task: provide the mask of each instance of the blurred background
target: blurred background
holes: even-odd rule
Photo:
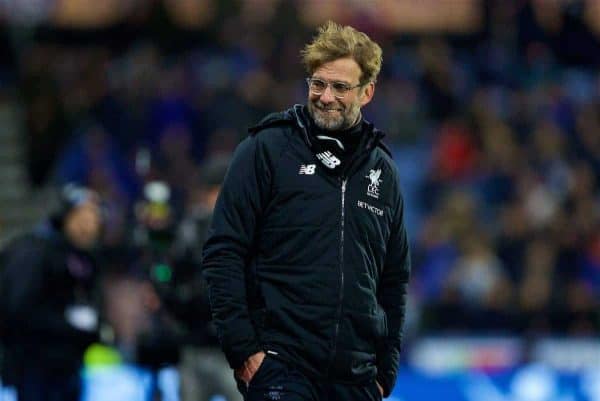
[[[600,401],[600,29],[600,2],[593,0],[119,0],[1,0],[0,11],[0,237],[3,243],[38,223],[51,211],[53,189],[71,181],[94,189],[102,197],[104,226],[100,247],[104,319],[112,334],[104,337],[103,350],[86,355],[86,400],[196,399],[233,399],[223,392],[198,397],[213,379],[197,365],[200,358],[210,372],[215,342],[208,329],[201,283],[196,271],[205,230],[229,156],[249,128],[267,114],[306,101],[306,86],[298,52],[327,18],[365,31],[383,47],[384,61],[373,102],[366,107],[365,116],[383,131],[401,171],[413,265],[403,365],[392,400],[501,401]],[[150,362],[129,348],[142,346],[138,338],[149,331],[167,334],[146,354],[166,356]],[[131,242],[148,258],[126,257],[120,247]],[[160,386],[150,386],[149,373],[160,366]]]

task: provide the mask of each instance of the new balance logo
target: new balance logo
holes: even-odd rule
[[[316,166],[315,164],[310,164],[308,165],[301,165],[299,171],[299,175],[314,175]]]
[[[333,169],[337,167],[337,166],[341,164],[341,161],[329,151],[319,153],[315,156],[322,161],[325,166],[331,169]]]

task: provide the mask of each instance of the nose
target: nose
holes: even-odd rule
[[[320,96],[320,98],[321,102],[326,103],[331,103],[335,101],[336,100],[335,96],[334,96],[330,85],[327,85],[327,86],[324,91]]]

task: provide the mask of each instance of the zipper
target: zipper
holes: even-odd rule
[[[338,302],[337,316],[335,325],[331,358],[330,363],[330,371],[333,366],[334,361],[337,350],[337,338],[338,340],[340,322],[342,317],[342,309],[344,290],[344,241],[345,219],[345,197],[347,181],[347,178],[343,177],[341,183],[341,209],[340,240],[340,262],[339,266],[340,288]]]

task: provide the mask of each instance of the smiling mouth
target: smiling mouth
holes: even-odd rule
[[[330,109],[322,108],[318,108],[319,111],[326,113],[331,113],[329,114],[340,112],[342,111],[338,109]]]

